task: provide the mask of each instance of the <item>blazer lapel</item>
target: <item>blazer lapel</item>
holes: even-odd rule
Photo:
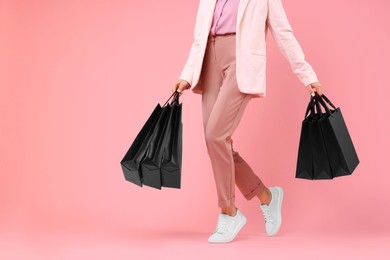
[[[239,7],[238,5],[237,21],[237,29],[238,29],[243,15],[247,6],[247,5],[250,0],[240,0]]]
[[[208,0],[206,12],[207,12],[206,17],[206,19],[207,23],[206,23],[208,27],[207,26],[207,31],[210,32],[212,22],[213,18],[214,11],[217,0]]]

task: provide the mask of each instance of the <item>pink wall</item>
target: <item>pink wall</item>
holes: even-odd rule
[[[189,52],[198,1],[119,1],[70,0],[66,1],[36,1],[0,0],[0,230],[29,229],[111,228],[116,227],[140,230],[162,226],[170,228],[188,228],[188,217],[192,227],[212,231],[218,211],[211,168],[202,136],[200,96],[188,92],[182,95],[184,132],[183,177],[181,190],[141,188],[124,181],[119,162],[147,117],[158,102],[164,102],[170,94],[171,85],[178,77]],[[267,98],[252,100],[234,137],[235,147],[247,160],[268,186],[279,185],[285,188],[283,232],[328,232],[337,231],[389,233],[390,201],[387,191],[390,178],[388,165],[390,121],[388,110],[390,43],[390,2],[386,0],[366,1],[337,1],[283,0],[284,6],[297,38],[324,86],[325,93],[337,105],[341,107],[361,162],[352,176],[338,178],[331,181],[307,181],[294,178],[300,125],[309,96],[275,45],[271,35],[268,40]],[[250,227],[262,222],[256,200],[246,202],[237,190],[238,205],[248,217]]]

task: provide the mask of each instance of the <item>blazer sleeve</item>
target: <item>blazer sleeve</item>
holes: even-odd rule
[[[191,86],[193,77],[195,64],[197,55],[199,54],[200,48],[201,26],[201,22],[200,20],[202,15],[201,12],[203,6],[202,6],[204,1],[200,0],[198,7],[194,31],[194,37],[187,60],[179,78],[185,80],[190,83]]]
[[[318,81],[316,74],[311,66],[305,59],[304,54],[300,45],[294,36],[292,28],[289,22],[283,7],[281,0],[268,0],[268,11],[267,24],[279,49],[290,64],[291,68],[301,82],[306,86],[310,84]]]

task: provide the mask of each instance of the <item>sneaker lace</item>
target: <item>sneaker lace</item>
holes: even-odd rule
[[[270,208],[267,206],[261,206],[262,211],[264,216],[265,222],[269,222],[273,223],[273,217],[272,219]]]
[[[230,222],[229,220],[225,219],[221,218],[223,219],[219,219],[217,227],[215,231],[215,233],[223,234],[226,233],[227,230],[229,226]]]

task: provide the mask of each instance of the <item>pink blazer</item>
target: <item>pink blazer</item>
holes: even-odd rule
[[[279,49],[288,61],[293,71],[305,86],[318,81],[316,74],[310,64],[306,61],[301,47],[295,37],[284,10],[281,0],[240,0],[237,17],[236,34],[236,75],[239,88],[241,92],[264,97],[266,90],[266,41],[268,28],[269,28]],[[189,82],[194,93],[200,94],[202,91],[199,81],[201,70],[214,10],[216,0],[200,0],[196,18],[194,33],[194,38],[187,61],[179,78]]]

